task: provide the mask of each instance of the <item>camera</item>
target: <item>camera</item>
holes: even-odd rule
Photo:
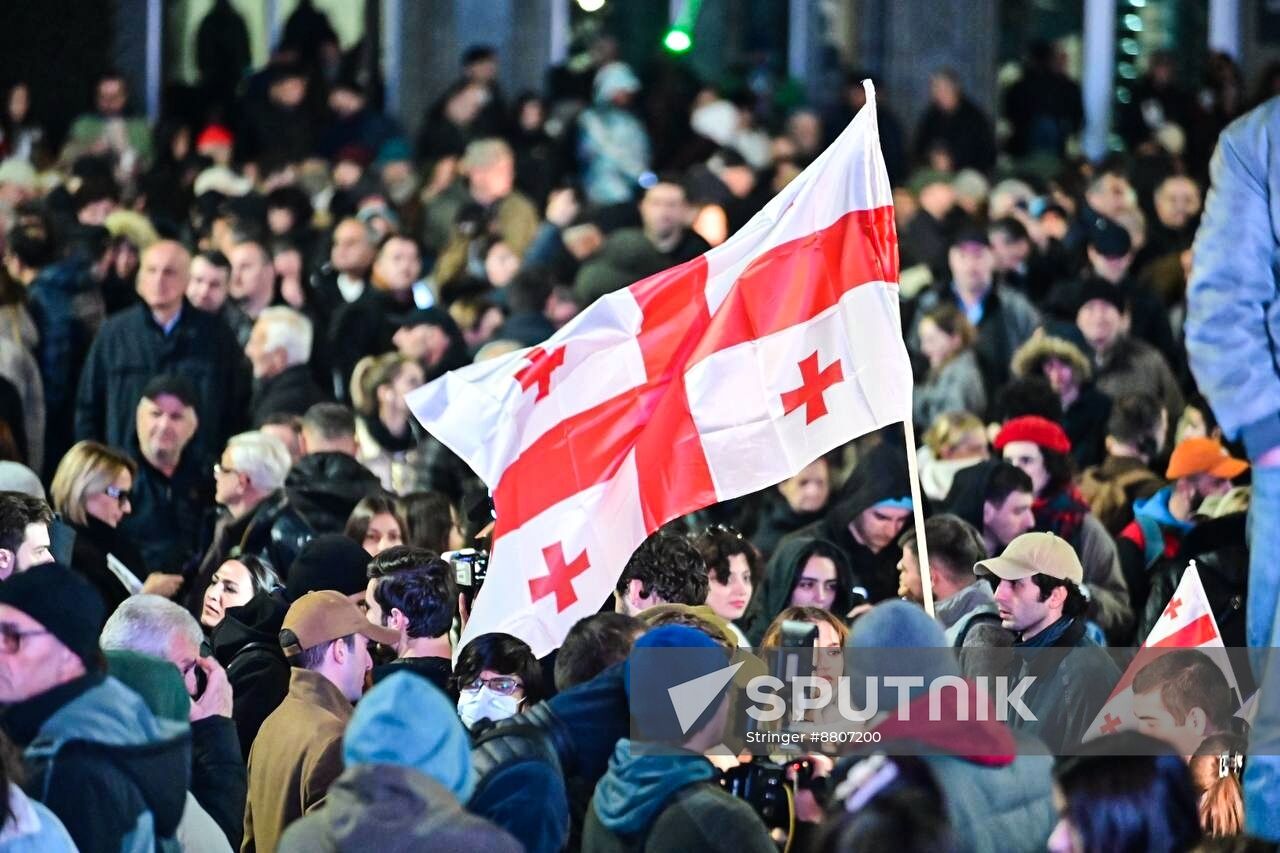
[[[470,608],[479,592],[487,576],[489,553],[486,551],[468,548],[443,553],[440,558],[449,563],[453,570],[457,587],[464,596]]]
[[[787,776],[793,773],[795,788],[808,789],[814,786],[814,766],[807,757],[800,757],[783,764],[759,758],[738,765],[722,772],[719,779],[721,787],[735,797],[748,803],[770,829],[785,829],[790,825],[791,807],[785,788],[791,783]]]

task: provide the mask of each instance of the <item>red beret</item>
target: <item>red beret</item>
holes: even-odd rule
[[[1014,418],[1006,422],[995,438],[994,447],[1001,451],[1008,443],[1021,441],[1030,442],[1042,448],[1066,455],[1071,449],[1071,442],[1063,429],[1058,423],[1039,416],[1029,415]]]
[[[233,144],[233,137],[230,131],[222,125],[213,124],[206,127],[198,136],[196,142],[196,150],[198,151],[206,146],[215,145],[225,145],[229,146]]]

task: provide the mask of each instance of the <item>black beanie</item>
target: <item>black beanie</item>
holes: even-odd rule
[[[99,593],[77,573],[57,563],[39,565],[12,576],[0,585],[0,603],[13,607],[38,622],[66,647],[80,658],[91,671],[100,665],[99,635],[105,618],[105,606]]]
[[[343,535],[334,533],[317,536],[305,544],[289,569],[285,596],[292,603],[308,592],[322,590],[335,590],[347,596],[362,592],[367,586],[367,568],[371,557],[360,545]]]

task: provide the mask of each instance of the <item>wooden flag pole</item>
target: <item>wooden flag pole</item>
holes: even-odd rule
[[[925,530],[924,507],[918,470],[917,449],[912,416],[909,412],[903,424],[910,484],[913,516],[916,534],[916,548],[921,578],[925,611],[933,618],[936,614]]]

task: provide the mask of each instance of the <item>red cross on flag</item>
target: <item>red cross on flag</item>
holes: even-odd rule
[[[1124,730],[1138,730],[1138,720],[1133,711],[1134,693],[1132,683],[1138,672],[1167,652],[1175,649],[1202,648],[1222,669],[1230,686],[1238,693],[1238,685],[1196,566],[1193,559],[1185,571],[1176,590],[1146,640],[1124,672],[1108,700],[1091,725],[1083,741]]]
[[[909,416],[913,380],[901,334],[892,197],[878,141],[874,92],[867,82],[867,104],[833,144],[729,240],[700,257],[597,300],[543,345],[454,371],[408,395],[409,405],[424,426],[469,464],[492,490],[497,518],[488,577],[461,640],[500,630],[525,639],[539,657],[557,647],[572,624],[600,609],[636,546],[667,521],[714,503],[769,487],[796,473],[818,456],[860,435]]]

